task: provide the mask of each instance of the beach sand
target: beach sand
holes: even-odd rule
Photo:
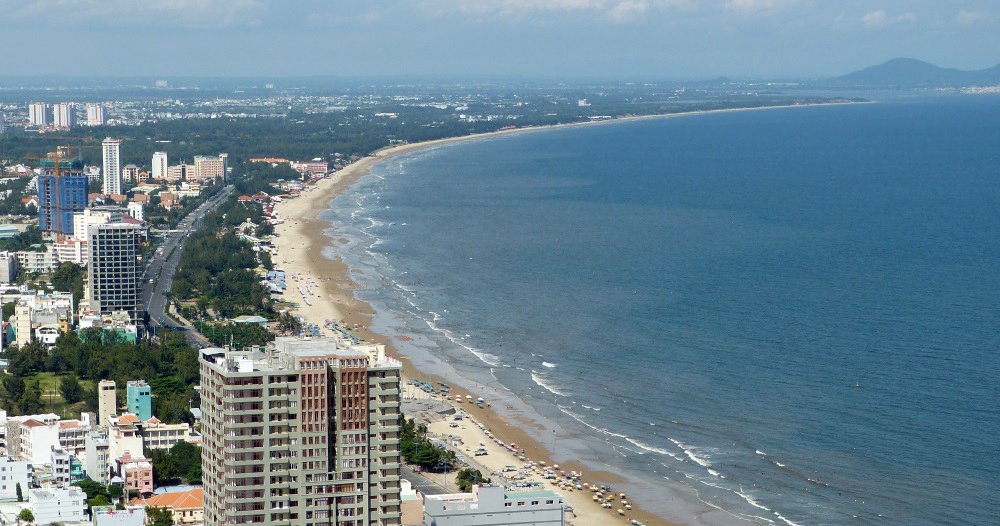
[[[350,270],[342,261],[329,259],[323,255],[324,248],[337,241],[323,233],[331,225],[317,216],[328,208],[328,203],[368,173],[375,163],[418,150],[455,142],[528,131],[633,120],[672,117],[710,112],[705,111],[680,114],[643,116],[534,128],[524,128],[388,147],[360,160],[309,186],[298,196],[284,200],[275,207],[275,214],[285,222],[276,226],[274,265],[286,271],[288,282],[285,300],[298,304],[292,311],[308,321],[323,326],[327,320],[336,320],[344,327],[356,327],[351,332],[361,339],[385,344],[389,352],[402,360],[404,379],[413,378],[436,382],[441,381],[453,386],[453,394],[479,396],[458,386],[457,379],[441,378],[418,371],[394,346],[387,336],[369,331],[373,315],[372,306],[354,298],[355,282],[351,279]],[[528,460],[543,461],[552,466],[551,453],[537,438],[545,428],[538,422],[520,421],[513,425],[489,407],[482,408],[466,403],[454,405],[464,410],[504,443],[516,443]],[[643,511],[637,504],[623,518],[615,512],[621,506],[617,499],[612,510],[603,509],[592,499],[592,492],[557,490],[574,509],[576,517],[569,520],[576,525],[628,524],[628,519],[636,519],[650,525],[665,525],[671,523]],[[440,435],[460,435],[466,445],[486,444],[489,455],[475,458],[491,470],[498,470],[508,465],[519,466],[525,465],[514,454],[493,442],[480,427],[467,421],[458,428],[450,428],[443,422],[432,424],[430,429]],[[583,472],[585,482],[614,486],[623,480],[617,474],[587,470],[578,462],[564,462],[559,465],[562,470]],[[312,284],[315,292],[310,305],[303,303],[296,284]],[[710,111],[743,111],[772,108],[744,108]],[[531,478],[541,482],[541,476]]]

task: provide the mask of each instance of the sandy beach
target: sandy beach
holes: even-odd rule
[[[284,200],[275,207],[275,214],[285,222],[276,225],[274,264],[287,272],[289,286],[284,299],[297,305],[293,311],[309,322],[324,326],[326,321],[335,320],[362,339],[385,344],[390,353],[400,358],[404,365],[404,377],[446,382],[453,387],[453,394],[479,396],[458,387],[456,379],[436,377],[419,371],[397,351],[389,337],[369,331],[374,312],[371,306],[354,298],[356,283],[351,279],[350,270],[342,261],[329,259],[323,255],[323,248],[341,241],[328,238],[323,232],[331,225],[318,217],[332,199],[366,175],[375,163],[418,150],[455,142],[560,127],[584,126],[643,119],[668,118],[709,112],[702,111],[678,114],[642,116],[537,128],[524,128],[388,147],[360,160],[309,186],[298,196]],[[542,462],[552,466],[551,453],[537,438],[544,427],[538,422],[520,421],[513,425],[489,407],[481,408],[469,403],[454,405],[468,413],[476,422],[465,421],[457,428],[448,427],[446,422],[433,423],[429,428],[437,435],[458,435],[465,445],[484,444],[490,455],[476,458],[488,469],[498,471],[505,466],[523,467],[527,461]],[[616,511],[621,506],[617,499],[611,509],[603,509],[593,499],[590,491],[556,489],[574,509],[576,517],[570,521],[577,525],[626,524],[633,518],[647,524],[670,524],[662,519],[644,512],[637,504],[622,517]],[[561,462],[560,470],[583,472],[586,483],[614,485],[622,480],[617,474],[591,471],[579,463]],[[519,449],[523,449],[526,460],[521,462],[515,455],[495,442],[517,443]],[[312,285],[311,305],[303,302],[298,287]],[[743,108],[713,111],[746,111],[767,108]],[[530,480],[542,481],[540,474]],[[487,429],[494,438],[487,436]]]

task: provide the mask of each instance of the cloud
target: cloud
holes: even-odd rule
[[[750,14],[775,10],[791,6],[797,3],[800,0],[727,0],[724,7],[729,10]]]
[[[863,24],[867,27],[871,28],[883,26],[887,23],[888,15],[885,10],[877,10],[865,14],[861,19]]]
[[[171,28],[178,27],[200,29],[241,26],[256,26],[262,23],[271,0],[45,0],[34,0],[30,2],[19,0],[0,0],[0,12],[4,21],[15,23],[21,23],[33,21],[43,21],[47,23],[80,25],[86,23],[96,27],[126,27],[130,26]]]
[[[485,17],[499,17],[513,19],[523,19],[531,16],[580,13],[587,14],[615,23],[623,23],[640,21],[647,14],[655,10],[682,9],[690,9],[696,6],[695,0],[424,0],[416,4],[423,13],[438,17],[458,14]]]
[[[962,26],[970,26],[989,21],[992,17],[988,13],[980,11],[962,11],[955,16],[955,24]]]
[[[917,17],[914,13],[909,12],[896,16],[890,16],[883,8],[866,14],[861,18],[861,22],[868,28],[878,28],[897,23],[911,23],[917,21]]]

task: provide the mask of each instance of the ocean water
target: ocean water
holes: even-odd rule
[[[390,335],[420,366],[461,377],[503,410],[545,423],[539,438],[565,458],[623,474],[641,505],[680,521],[708,524],[997,524],[1000,514],[1000,96],[953,96],[872,104],[723,113],[545,131],[453,144],[378,164],[372,175],[331,203],[330,256],[344,257],[361,285],[357,295],[378,309],[374,327]]]

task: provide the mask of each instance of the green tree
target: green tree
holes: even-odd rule
[[[79,402],[82,398],[82,388],[76,376],[72,374],[63,377],[60,382],[60,391],[66,403],[73,404]]]
[[[478,470],[467,468],[458,472],[456,479],[457,484],[462,492],[470,492],[473,486],[480,484],[489,483],[490,479],[483,477],[482,473]]]
[[[35,519],[33,514],[30,509],[25,508],[19,513],[18,517],[19,521],[23,521],[28,523],[32,523]]]
[[[98,495],[93,498],[88,500],[88,504],[90,508],[101,506],[107,506],[111,504],[110,500],[104,495]]]
[[[147,522],[147,526],[173,526],[174,523],[172,513],[167,508],[152,507],[146,508]]]
[[[18,482],[16,485],[16,498],[17,502],[23,502],[23,492],[21,484]]]
[[[25,414],[32,414],[39,413],[43,407],[40,383],[37,379],[27,384],[20,406],[22,410]]]
[[[16,306],[16,302],[10,302],[2,304],[2,320],[5,322],[9,321],[10,318],[13,314]]]

